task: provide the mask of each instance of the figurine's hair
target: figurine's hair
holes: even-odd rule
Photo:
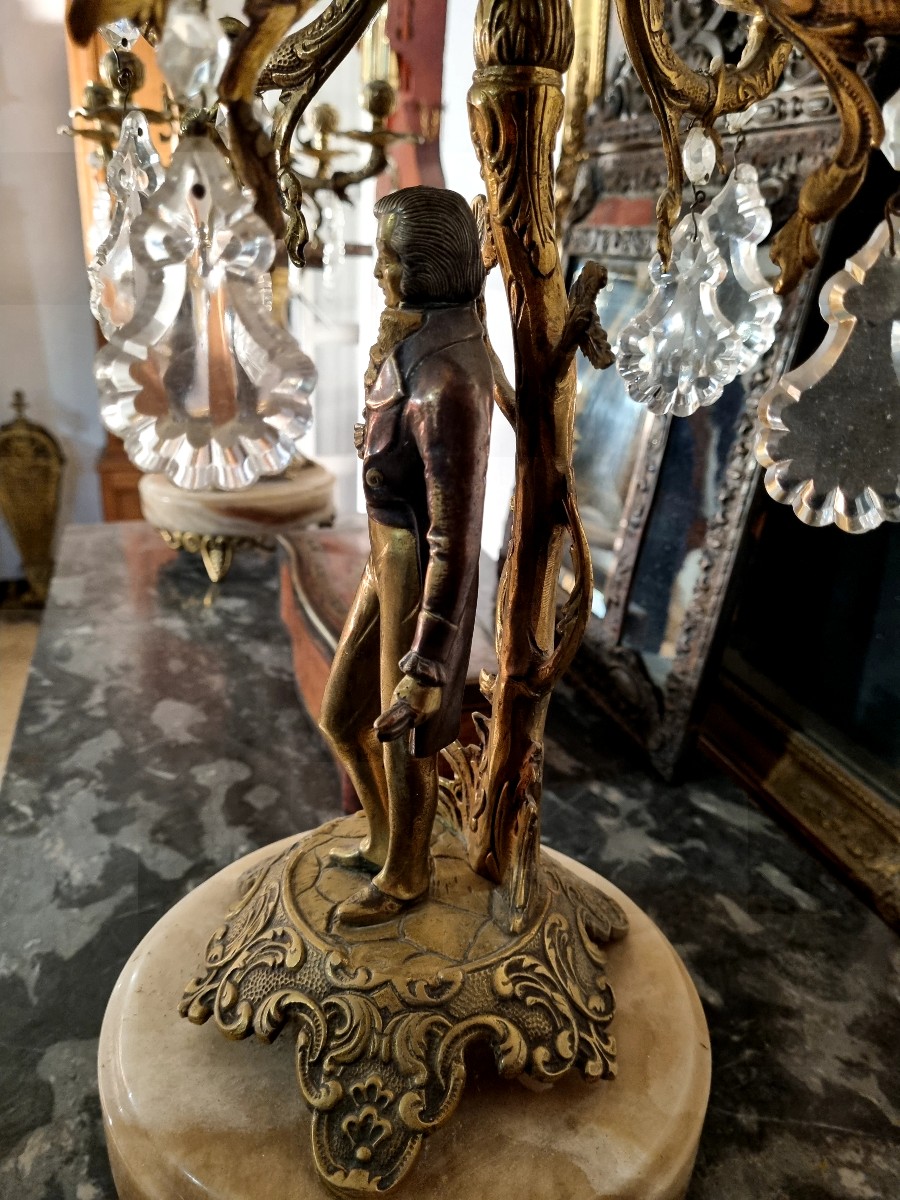
[[[454,191],[421,185],[395,191],[378,200],[374,209],[376,216],[395,215],[390,241],[402,264],[400,290],[403,301],[412,304],[460,304],[475,300],[482,291],[485,275],[475,217],[463,197]]]

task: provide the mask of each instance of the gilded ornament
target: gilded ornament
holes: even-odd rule
[[[236,551],[243,547],[256,546],[262,544],[255,538],[225,535],[203,534],[170,530],[160,530],[160,534],[167,545],[172,549],[199,554],[210,581],[215,584],[223,581],[230,571]]]
[[[340,1196],[364,1196],[386,1192],[409,1176],[424,1139],[449,1121],[465,1087],[467,1046],[479,1041],[490,1047],[500,1075],[551,1083],[574,1068],[591,1082],[615,1075],[615,1045],[609,1031],[614,1009],[602,945],[626,934],[626,919],[618,905],[554,864],[540,863],[539,881],[517,930],[510,929],[506,893],[470,869],[454,798],[445,790],[433,846],[434,872],[428,900],[367,931],[355,931],[334,918],[336,911],[352,894],[360,875],[339,864],[353,855],[366,829],[362,817],[342,818],[307,835],[243,880],[240,897],[210,941],[201,973],[187,985],[180,1011],[197,1024],[211,1019],[231,1039],[254,1036],[269,1043],[289,1025],[295,1031],[298,1084],[311,1118],[312,1152],[323,1181]]]
[[[27,601],[43,604],[46,600],[53,569],[52,552],[65,457],[58,441],[45,429],[27,418],[24,394],[18,390],[13,396],[14,419],[0,426],[0,511],[21,557],[23,571],[29,586]]]
[[[789,293],[819,257],[814,229],[835,216],[852,199],[862,182],[871,149],[880,144],[884,131],[881,112],[868,86],[856,70],[869,39],[896,37],[900,31],[900,7],[877,0],[743,0],[726,5],[752,18],[745,51],[737,66],[716,62],[706,72],[690,68],[674,48],[664,28],[665,0],[617,0],[617,7],[629,55],[659,122],[667,161],[668,186],[658,202],[659,250],[664,263],[669,261],[671,231],[680,213],[684,177],[680,151],[680,122],[683,114],[691,114],[710,130],[718,117],[747,109],[774,91],[792,48],[798,49],[819,73],[829,89],[841,119],[841,139],[830,161],[814,170],[801,189],[797,210],[773,241],[771,254],[781,271],[775,291]]]
[[[387,1190],[408,1173],[423,1138],[450,1118],[464,1084],[466,1044],[486,1041],[502,1074],[552,1081],[574,1068],[590,1079],[609,1078],[614,1069],[612,993],[603,973],[602,944],[626,931],[619,909],[541,859],[542,730],[550,691],[573,655],[590,610],[591,562],[575,499],[571,468],[575,354],[579,348],[598,366],[613,358],[594,305],[607,273],[591,263],[566,297],[555,236],[551,154],[562,111],[561,74],[571,55],[571,20],[566,3],[536,6],[528,23],[517,5],[483,3],[470,113],[488,196],[470,212],[460,198],[422,188],[392,194],[379,203],[377,276],[387,303],[366,376],[366,417],[357,434],[370,520],[371,556],[342,639],[322,707],[322,724],[362,799],[367,817],[316,831],[248,884],[243,906],[212,940],[205,972],[188,986],[182,1010],[195,1021],[212,1017],[231,1035],[272,1037],[290,1016],[298,1027],[298,1080],[312,1115],[314,1154],[329,1187],[347,1196]],[[474,600],[487,424],[494,397],[515,426],[518,450],[516,528],[500,594],[498,675],[487,682],[494,708],[478,747],[453,744],[459,718],[458,667],[467,660]],[[507,284],[520,364],[514,391],[498,370],[482,324],[484,270],[497,262]],[[577,581],[571,600],[557,616],[553,596],[564,540],[571,540]],[[434,754],[443,746],[455,770],[453,781],[439,781]],[[521,150],[516,172],[505,149],[514,139]],[[418,447],[417,461],[403,464],[406,445]]]
[[[592,583],[589,548],[577,507],[571,463],[575,399],[574,356],[579,345],[599,361],[610,361],[598,323],[582,321],[586,297],[576,288],[567,300],[557,248],[551,162],[563,110],[560,73],[569,67],[574,40],[571,12],[562,0],[521,5],[505,0],[480,0],[476,20],[476,69],[469,95],[470,126],[486,187],[485,241],[503,276],[511,314],[517,366],[514,397],[498,394],[498,403],[513,420],[516,436],[516,489],[510,550],[500,584],[497,619],[499,670],[485,685],[492,702],[492,714],[468,798],[467,837],[471,864],[499,882],[514,872],[525,890],[532,879],[540,801],[543,726],[552,687],[573,658],[590,614]],[[568,603],[556,614],[555,588],[565,542],[570,542],[575,581]],[[591,303],[605,276],[598,270],[591,275]]]

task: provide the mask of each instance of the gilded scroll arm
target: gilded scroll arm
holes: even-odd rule
[[[320,16],[282,42],[268,60],[255,83],[257,93],[281,87],[282,93],[273,128],[275,166],[282,207],[289,216],[285,240],[289,255],[296,264],[302,265],[307,232],[299,207],[302,197],[302,179],[290,166],[290,150],[293,137],[311,100],[356,43],[385,0],[334,0]]]
[[[671,230],[680,214],[684,181],[679,132],[680,119],[685,112],[692,113],[709,126],[719,115],[742,110],[771,93],[778,81],[791,51],[791,42],[760,16],[754,19],[746,52],[737,66],[720,65],[714,73],[707,73],[691,69],[675,50],[664,28],[665,0],[616,0],[619,17],[629,55],[660,126],[667,169],[667,186],[657,204],[658,246],[661,257],[667,264],[671,253]]]
[[[228,123],[231,136],[230,152],[244,185],[252,187],[256,193],[256,209],[278,238],[283,235],[284,221],[276,179],[275,155],[264,130],[252,110],[259,77],[268,60],[287,34],[292,24],[312,6],[314,0],[246,0],[244,10],[249,25],[233,40],[228,61],[219,86],[219,99],[228,105]]]
[[[861,44],[854,47],[842,39],[840,26],[803,26],[780,8],[775,17],[784,33],[802,47],[804,55],[815,66],[829,90],[841,119],[840,139],[831,160],[818,167],[805,181],[799,195],[797,210],[774,238],[770,257],[782,269],[775,291],[789,292],[798,284],[804,272],[819,261],[819,253],[813,233],[814,227],[832,218],[853,198],[864,179],[870,151],[881,143],[885,131],[881,111],[868,86],[855,69],[853,59],[860,57]],[[899,14],[895,23],[900,30]]]

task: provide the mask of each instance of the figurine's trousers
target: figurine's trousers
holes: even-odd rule
[[[393,691],[403,675],[398,663],[412,645],[421,597],[416,541],[412,532],[369,521],[371,553],[342,634],[322,702],[320,725],[351,780],[368,818],[369,834],[361,849],[368,859],[382,867],[374,881],[384,892],[401,899],[412,899],[424,893],[428,888],[430,836],[437,804],[437,757],[414,758],[410,752],[408,735],[381,744],[372,726],[377,716],[390,707]]]

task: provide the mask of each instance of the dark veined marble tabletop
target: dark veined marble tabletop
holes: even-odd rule
[[[108,996],[132,949],[166,909],[202,880],[252,849],[317,824],[339,810],[336,770],[295,693],[288,638],[279,621],[275,558],[259,552],[240,555],[224,585],[210,588],[198,559],[168,551],[149,526],[130,524],[67,528],[0,800],[0,1041],[0,1196],[5,1200],[113,1200],[94,1072],[98,1033]],[[900,1196],[900,940],[813,856],[711,767],[697,765],[680,786],[667,786],[649,774],[617,732],[561,689],[550,710],[543,813],[545,841],[615,881],[656,920],[684,958],[703,1000],[712,1037],[714,1087],[689,1200],[897,1200]]]

